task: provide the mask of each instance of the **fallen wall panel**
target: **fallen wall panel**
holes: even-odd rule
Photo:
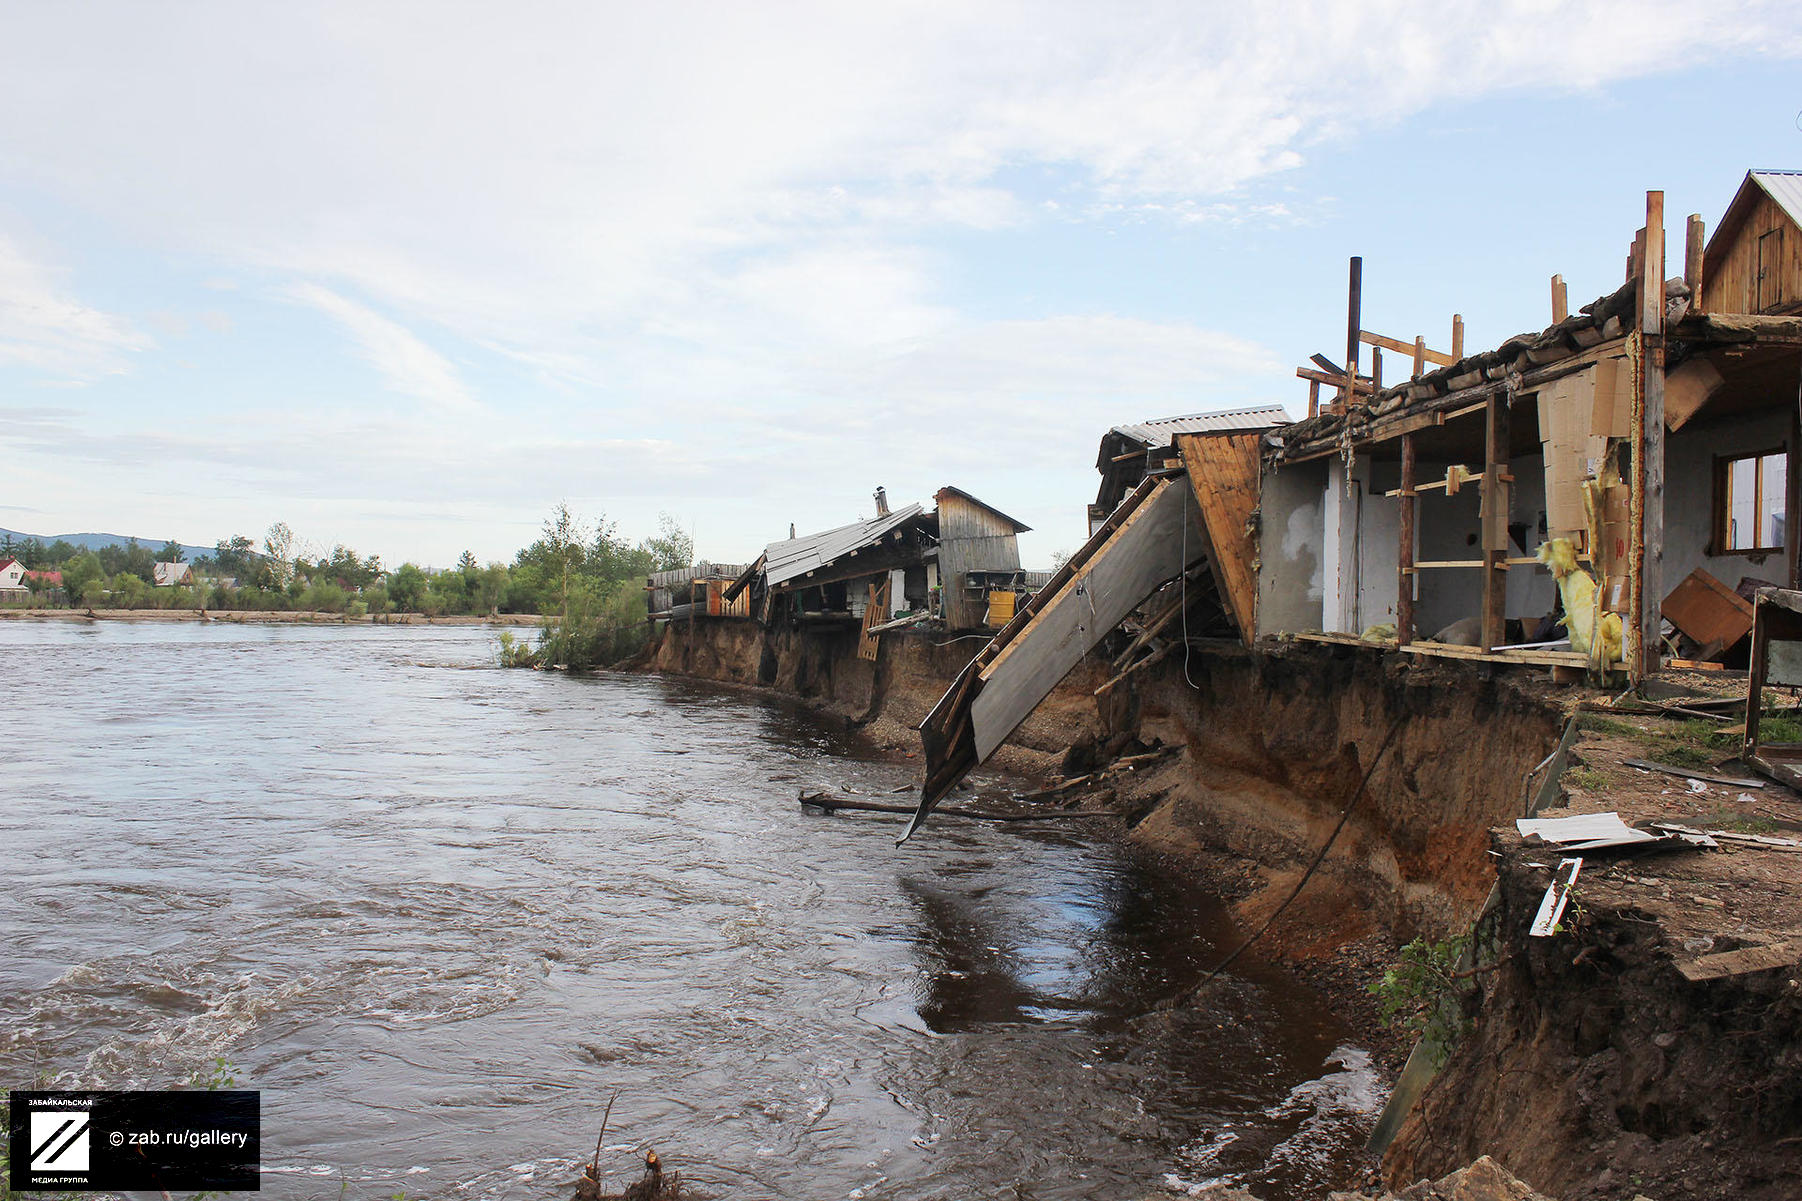
[[[1160,587],[1206,557],[1210,547],[1187,479],[1154,477],[1143,482],[1037,596],[972,661],[920,726],[928,767],[920,805],[902,840],[919,828],[936,804],[965,774],[991,755],[1097,642]]]

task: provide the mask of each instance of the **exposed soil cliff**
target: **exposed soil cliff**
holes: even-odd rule
[[[1521,814],[1523,777],[1557,743],[1562,715],[1545,703],[1534,678],[1485,677],[1467,666],[1420,664],[1322,645],[1294,645],[1255,655],[1233,650],[1166,659],[1163,672],[1139,686],[1135,717],[1142,737],[1186,744],[1189,761],[1167,769],[1140,787],[1167,792],[1134,833],[1157,847],[1221,856],[1254,871],[1255,890],[1239,904],[1246,921],[1259,921],[1292,889],[1302,867],[1325,840],[1393,727],[1394,733],[1331,856],[1270,937],[1299,958],[1331,956],[1343,945],[1381,929],[1403,941],[1423,932],[1437,937],[1469,923],[1490,889],[1493,873],[1485,853],[1488,827]]]
[[[1550,879],[1548,851],[1524,847],[1515,835],[1497,833],[1496,848],[1504,857],[1495,927],[1503,936],[1499,967],[1480,976],[1481,1001],[1474,1032],[1462,1042],[1398,1138],[1385,1166],[1391,1181],[1430,1176],[1485,1152],[1564,1201],[1652,1196],[1661,1201],[1776,1201],[1802,1196],[1802,973],[1794,968],[1691,982],[1678,973],[1672,961],[1694,954],[1695,946],[1673,945],[1669,929],[1645,900],[1645,861],[1592,862],[1585,870],[1562,931],[1550,939],[1524,936]]]

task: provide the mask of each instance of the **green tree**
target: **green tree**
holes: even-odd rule
[[[109,576],[125,573],[136,575],[142,580],[149,580],[154,574],[155,557],[149,549],[141,545],[134,539],[130,539],[123,545],[113,544],[99,548],[96,552],[105,573]]]
[[[68,596],[73,600],[86,601],[88,585],[100,582],[102,587],[104,574],[98,555],[90,551],[73,556],[63,567],[64,587]]]
[[[681,527],[671,515],[664,513],[659,516],[659,534],[645,539],[641,545],[652,555],[654,562],[653,571],[664,571],[690,566],[694,563],[694,545],[691,535]]]
[[[386,591],[388,599],[399,612],[420,612],[428,587],[428,581],[423,571],[413,563],[405,563],[387,577]]]
[[[142,577],[130,572],[122,572],[113,578],[111,603],[116,607],[130,609],[145,607],[151,592],[151,585]]]
[[[169,539],[156,554],[157,561],[168,563],[180,563],[185,561],[186,557],[183,547],[177,542]]]
[[[253,541],[247,536],[240,534],[216,543],[213,560],[221,574],[235,576],[249,576],[256,553]]]
[[[266,533],[263,545],[265,553],[278,580],[285,583],[293,577],[292,560],[294,552],[295,540],[292,530],[285,522],[277,521],[271,525]]]

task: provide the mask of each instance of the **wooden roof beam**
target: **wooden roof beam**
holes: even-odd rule
[[[1425,347],[1421,339],[1417,339],[1413,342],[1406,342],[1392,338],[1367,330],[1361,330],[1359,337],[1364,344],[1402,354],[1413,358],[1419,348],[1421,359],[1437,366],[1449,366],[1459,361],[1450,355]]]
[[[1347,381],[1344,372],[1336,375],[1310,369],[1298,367],[1296,371],[1297,378],[1343,390]],[[1369,377],[1359,376],[1357,383],[1357,391],[1359,395],[1372,395],[1375,391],[1374,383]]]

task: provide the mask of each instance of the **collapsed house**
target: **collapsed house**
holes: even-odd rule
[[[739,607],[764,624],[862,623],[865,657],[874,657],[876,639],[881,633],[906,628],[972,630],[1004,625],[1031,587],[1045,578],[1021,569],[1017,536],[1031,528],[960,489],[947,486],[936,492],[934,510],[916,503],[891,511],[884,489],[875,492],[876,515],[868,520],[772,543],[721,592],[722,604]]]
[[[1091,511],[1092,538],[972,661],[921,726],[928,773],[910,835],[954,784],[1004,740],[1073,666],[1133,613],[1135,630],[1114,660],[1118,680],[1203,631],[1228,630],[1248,646],[1271,636],[1354,642],[1373,650],[1542,665],[1567,679],[1620,666],[1636,682],[1670,664],[1719,660],[1732,653],[1753,625],[1748,593],[1767,583],[1797,587],[1799,540],[1787,515],[1802,509],[1802,172],[1750,172],[1709,242],[1700,216],[1689,217],[1682,274],[1667,279],[1662,193],[1648,193],[1647,222],[1634,238],[1622,287],[1570,314],[1562,278],[1552,277],[1552,324],[1468,356],[1456,316],[1450,353],[1364,329],[1360,314],[1361,260],[1352,259],[1344,363],[1318,355],[1296,374],[1310,384],[1309,418],[1265,432],[1178,430],[1156,461],[1117,427],[1101,443],[1102,494]],[[1106,515],[1114,465],[1132,463],[1139,477]],[[1384,384],[1382,351],[1405,356],[1406,378]]]
[[[1271,441],[1262,485],[1258,635],[1346,635],[1426,653],[1491,656],[1566,666],[1610,666],[1598,645],[1586,656],[1549,647],[1546,617],[1563,608],[1565,630],[1600,645],[1608,613],[1620,618],[1622,644],[1612,655],[1638,680],[1669,661],[1718,660],[1751,628],[1749,593],[1764,584],[1795,584],[1798,544],[1785,517],[1798,506],[1797,428],[1802,361],[1802,173],[1752,172],[1706,246],[1700,217],[1690,217],[1683,275],[1666,279],[1661,193],[1649,194],[1647,226],[1635,237],[1624,285],[1574,314],[1567,314],[1562,279],[1553,278],[1553,324],[1427,372],[1417,354],[1410,378],[1388,387],[1357,373],[1357,346],[1386,344],[1355,324],[1336,398]],[[1592,612],[1580,612],[1541,564],[1541,547],[1564,539],[1596,586]],[[1422,643],[1463,623],[1465,632]]]
[[[750,617],[747,599],[741,595],[729,602],[724,595],[736,578],[747,569],[743,564],[714,564],[703,561],[692,566],[653,573],[646,578],[647,614],[650,621],[679,621],[702,617]]]
[[[1183,434],[1265,431],[1288,422],[1288,414],[1281,405],[1263,405],[1215,412],[1160,418],[1115,426],[1102,436],[1095,465],[1101,478],[1096,500],[1088,506],[1088,533],[1092,536],[1147,475],[1169,468],[1176,456],[1176,437]]]

